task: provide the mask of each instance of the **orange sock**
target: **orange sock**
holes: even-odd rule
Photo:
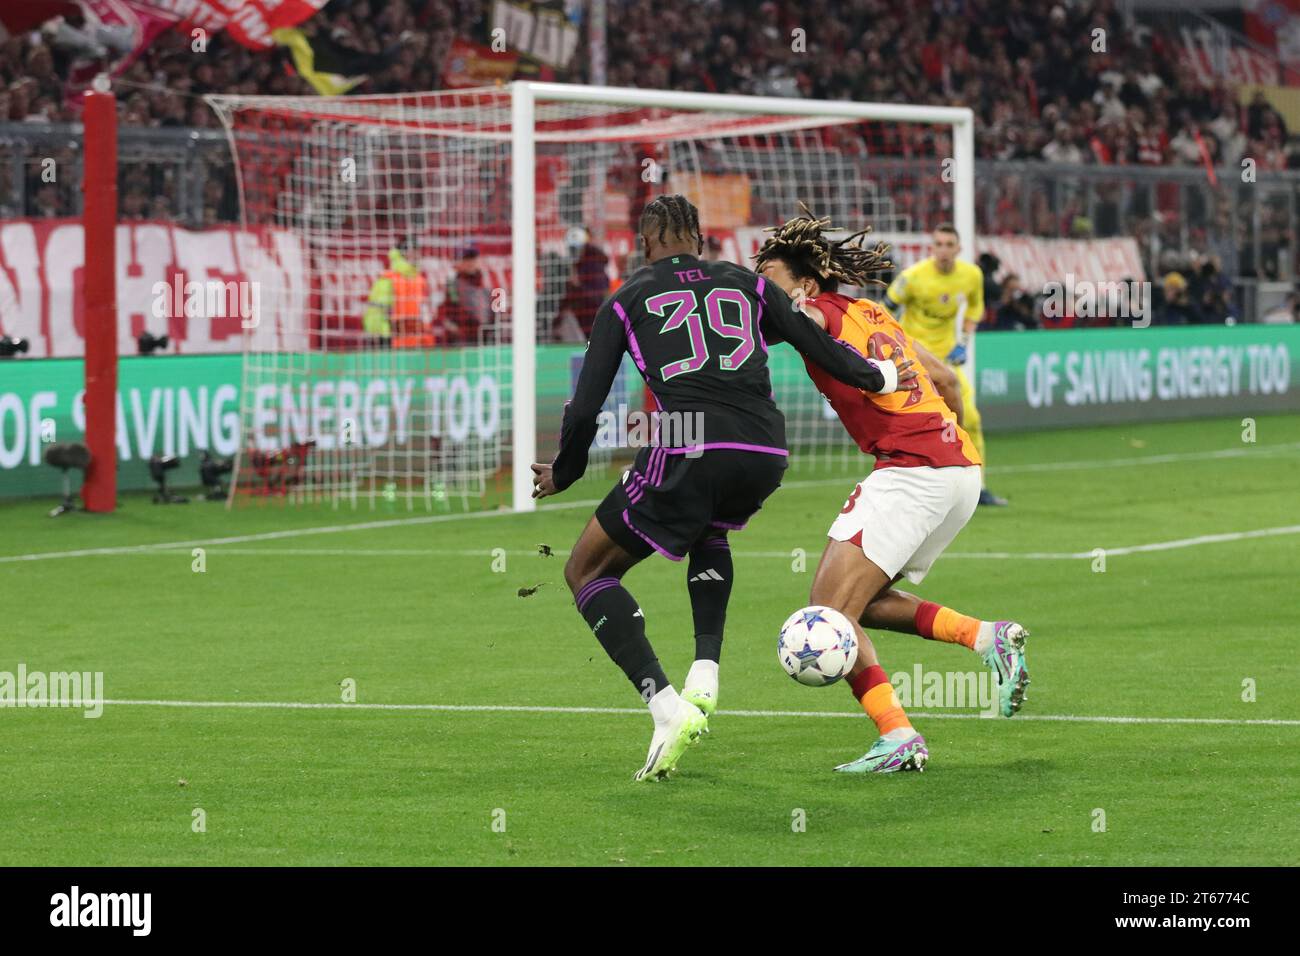
[[[916,612],[914,620],[918,633],[924,638],[963,645],[973,650],[978,636],[981,621],[932,602],[921,602]]]
[[[851,689],[860,702],[866,712],[876,725],[881,736],[900,728],[911,728],[910,722],[897,697],[883,669],[878,665],[870,665],[867,670],[850,681]]]

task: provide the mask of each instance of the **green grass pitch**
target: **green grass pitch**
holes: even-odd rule
[[[971,710],[912,709],[933,753],[926,773],[846,779],[829,772],[870,745],[873,730],[842,686],[813,690],[789,681],[775,660],[776,627],[804,602],[827,528],[854,479],[795,475],[733,544],[737,573],[722,664],[722,713],[668,782],[633,784],[651,729],[638,698],[583,625],[562,582],[563,560],[591,507],[558,507],[531,514],[408,520],[404,510],[154,505],[129,495],[116,515],[45,518],[48,500],[0,505],[0,671],[103,671],[108,706],[97,720],[71,709],[0,708],[0,864],[117,865],[436,864],[739,864],[1274,865],[1300,861],[1295,811],[1300,765],[1300,590],[1300,416],[1260,417],[1256,443],[1243,443],[1240,418],[990,437],[990,482],[1013,506],[979,512],[917,593],[981,617],[1014,617],[1029,626],[1030,698],[1020,718],[980,720]],[[693,652],[683,566],[653,558],[627,577],[668,674],[680,682]],[[910,636],[873,633],[887,671],[980,671],[973,653]],[[1050,557],[1200,537],[1227,537],[1178,547],[1107,554],[1104,573],[1091,558]],[[325,704],[325,708],[159,706],[142,701]],[[28,560],[17,555],[179,543],[173,547]],[[587,482],[554,501],[595,498],[604,488]],[[379,704],[481,707],[462,710],[372,708]],[[305,533],[317,528],[379,521],[371,529]],[[192,545],[205,547],[206,571],[193,571]],[[1133,717],[1133,722],[1068,721],[1067,717]],[[493,549],[506,550],[505,572],[493,571]],[[807,549],[807,571],[795,570],[794,548]],[[358,707],[342,705],[350,678]]]

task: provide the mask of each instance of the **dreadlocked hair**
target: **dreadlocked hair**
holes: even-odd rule
[[[871,284],[885,284],[873,274],[893,267],[888,257],[889,245],[880,241],[870,248],[863,248],[862,241],[872,228],[868,228],[836,241],[829,240],[823,233],[832,228],[829,217],[816,218],[804,203],[799,202],[802,214],[777,227],[769,227],[765,231],[773,233],[753,257],[760,268],[767,261],[776,259],[785,263],[796,279],[813,278],[825,292],[837,292],[840,282],[859,287]]]
[[[640,218],[639,230],[642,235],[657,235],[658,242],[665,243],[669,232],[684,239],[694,238],[702,242],[698,210],[690,201],[680,194],[659,196],[646,205]]]

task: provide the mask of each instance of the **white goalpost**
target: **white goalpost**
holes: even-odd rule
[[[242,439],[234,495],[429,509],[533,508],[531,463],[554,454],[562,405],[572,388],[595,306],[637,264],[634,221],[647,201],[662,193],[683,192],[699,207],[709,257],[749,264],[766,228],[794,215],[801,200],[845,230],[868,227],[896,248],[900,267],[923,254],[923,234],[944,219],[955,223],[967,251],[974,248],[974,133],[970,109],[611,88],[520,81],[504,87],[364,97],[209,96],[230,139],[240,190],[243,245],[258,253],[261,312],[245,335]],[[787,417],[795,465],[853,468],[858,453],[824,412],[824,404],[786,349],[773,352],[773,384]],[[640,378],[620,374],[610,406],[641,402]],[[606,482],[603,467],[632,452],[614,448],[593,451],[593,481]]]

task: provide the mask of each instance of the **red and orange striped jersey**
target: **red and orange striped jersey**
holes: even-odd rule
[[[882,360],[899,350],[919,368],[919,389],[882,394],[863,392],[834,380],[815,365],[805,360],[806,370],[862,451],[877,457],[875,468],[928,466],[933,467],[980,465],[982,458],[922,366],[912,342],[887,309],[867,299],[854,300],[837,293],[823,293],[806,301],[818,308],[827,321],[827,333],[866,356],[873,340]]]

